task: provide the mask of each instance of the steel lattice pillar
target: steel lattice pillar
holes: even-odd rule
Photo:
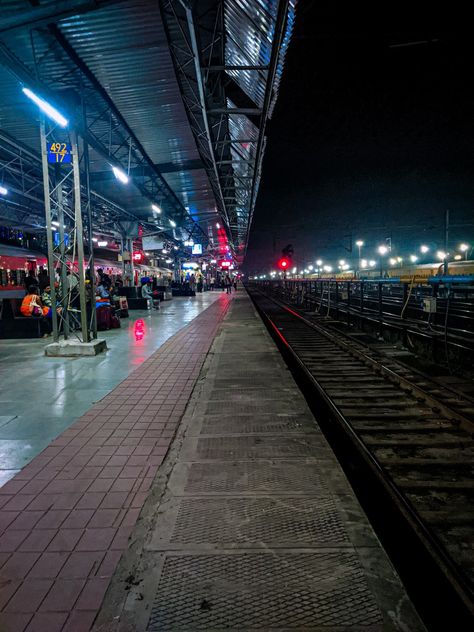
[[[72,331],[80,341],[86,343],[97,337],[94,314],[95,301],[91,291],[89,298],[89,306],[86,295],[85,266],[91,262],[86,260],[84,250],[84,236],[81,197],[79,144],[76,132],[62,129],[41,116],[40,123],[42,161],[48,255],[48,267],[51,287],[53,338],[57,343],[61,334],[67,339]],[[54,284],[58,274],[60,280],[58,293]],[[86,232],[91,233],[92,227],[88,220]],[[49,164],[54,160],[54,170]]]

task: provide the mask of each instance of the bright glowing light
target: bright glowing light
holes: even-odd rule
[[[397,261],[398,263],[402,263],[403,262],[403,258],[401,257],[397,257]]]
[[[316,265],[319,267],[321,267],[323,263],[324,262],[320,259],[319,258],[316,262]]]
[[[174,221],[170,219],[169,221],[170,225],[174,228],[176,227],[176,222],[174,222]]]
[[[162,250],[162,254],[168,254],[168,250],[164,249]]]
[[[28,88],[24,87],[22,89],[23,93],[37,105],[48,117],[54,121],[60,126],[64,128],[69,124],[69,121],[55,108],[46,101],[38,96],[32,91]]]
[[[94,237],[92,239],[93,242],[98,242],[98,238]]]
[[[172,259],[166,259],[166,262],[167,264],[172,263]]]
[[[461,252],[465,252],[469,249],[469,245],[465,243],[462,243],[459,247],[459,249]]]
[[[380,255],[384,255],[387,254],[388,250],[388,247],[384,245],[382,245],[378,247],[378,252]]]
[[[332,267],[328,265],[325,265],[324,268],[323,268],[325,272],[330,272],[332,271]]]
[[[112,165],[112,169],[115,176],[117,180],[124,184],[128,184],[129,180],[128,176],[120,169]]]
[[[418,257],[415,255],[410,255],[410,260],[413,264],[414,263],[418,260]]]
[[[340,266],[344,266],[346,262],[344,261],[346,260],[343,259],[339,260],[339,264]]]
[[[217,262],[217,260],[215,259],[211,259],[210,263],[212,264],[216,264]]]
[[[376,263],[376,261],[374,260],[370,260],[369,262],[369,266],[371,267],[375,267]]]
[[[53,225],[59,227],[60,225],[58,221],[54,221],[54,220],[50,223]]]
[[[364,244],[364,241],[360,240],[358,240],[354,243],[356,243],[356,247],[357,245],[360,249]]]
[[[437,251],[437,258],[441,260],[442,260],[446,259],[447,255],[448,254],[443,251]]]
[[[457,262],[458,261],[462,259],[462,256],[459,254],[458,254],[454,256],[454,258]]]
[[[420,251],[424,254],[427,254],[425,253],[429,252],[429,247],[425,245],[423,245],[420,247]]]
[[[366,259],[362,259],[361,262],[361,266],[362,268],[366,268],[368,265],[368,263]]]
[[[8,194],[8,190],[5,187],[1,186],[0,187],[0,194],[2,195],[6,195]]]
[[[178,250],[178,246],[173,246],[173,248],[176,252]]]
[[[219,227],[221,227],[219,222],[216,222],[216,228],[219,229],[221,228]]]
[[[151,208],[155,213],[160,214],[161,212],[161,208],[157,205],[156,204],[152,204]]]
[[[344,264],[342,267],[343,270],[348,270],[350,268],[349,264]]]
[[[108,243],[107,241],[98,241],[97,245],[99,246],[97,247],[105,247],[109,244]]]
[[[389,261],[390,265],[396,265],[397,261],[395,258],[390,258]]]
[[[309,271],[312,271],[314,269],[313,265],[309,265],[308,268]]]
[[[295,267],[292,269],[292,273],[295,274],[297,273],[297,268]]]

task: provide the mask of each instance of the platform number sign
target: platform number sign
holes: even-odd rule
[[[55,164],[70,164],[72,160],[71,146],[67,143],[53,142],[48,144],[47,148],[48,152],[48,162]]]

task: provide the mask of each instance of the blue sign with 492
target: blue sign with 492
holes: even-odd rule
[[[67,143],[53,142],[48,144],[47,148],[48,152],[48,162],[55,164],[70,164],[72,160],[71,146]]]

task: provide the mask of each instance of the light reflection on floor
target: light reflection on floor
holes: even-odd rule
[[[168,339],[221,296],[221,292],[208,292],[192,298],[176,298],[163,304],[160,311],[130,310],[130,318],[121,320],[122,328],[100,333],[100,337],[106,339],[109,348],[107,352],[93,358],[45,358],[44,353],[45,340],[0,340],[0,486],[23,467],[69,425],[109,392]],[[137,324],[141,319],[143,326]]]

